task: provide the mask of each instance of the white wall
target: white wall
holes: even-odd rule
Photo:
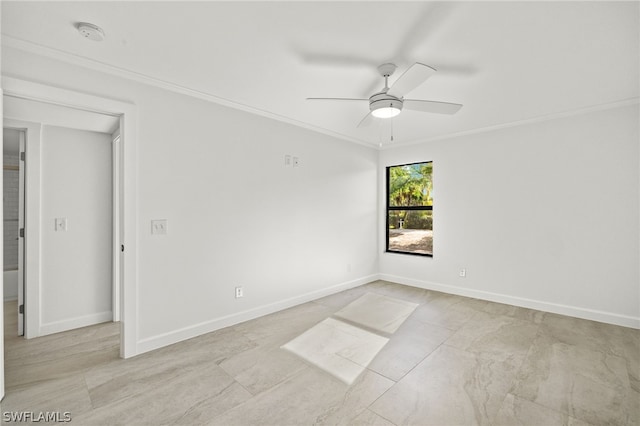
[[[112,209],[111,135],[46,125],[42,129],[41,160],[41,183],[41,250],[42,274],[40,303],[41,317],[41,335],[111,320],[112,262]],[[67,231],[56,231],[55,218],[67,218]]]
[[[487,299],[631,326],[640,327],[639,230],[639,157],[638,106],[634,105],[468,136],[381,151],[379,173],[387,166],[419,161],[434,160],[434,258],[429,258],[383,253],[380,258],[380,276],[392,280]],[[384,227],[384,179],[380,179],[380,226]],[[460,278],[457,272],[466,267],[468,277]],[[384,235],[379,242],[380,252],[384,251]]]
[[[380,152],[380,164],[376,151],[269,119],[27,53],[4,48],[3,73],[53,85],[135,103],[138,109],[138,302],[138,351],[145,351],[263,313],[374,279],[380,271],[386,279],[543,309],[625,323],[639,318],[638,285],[638,140],[637,107],[606,111]],[[394,254],[382,254],[384,182],[376,183],[385,165],[434,160],[435,198],[434,259]],[[151,236],[151,219],[168,219],[168,235]],[[297,169],[283,167],[285,154],[300,156],[301,166]],[[234,299],[234,287],[240,285],[246,290],[244,299]],[[458,269],[467,268],[467,278],[458,278]]]
[[[18,51],[4,48],[3,73],[53,85],[135,103],[138,110],[138,251],[138,351],[145,351],[223,326],[375,279],[377,275],[377,151],[293,126],[200,100]],[[167,236],[151,235],[151,219],[168,219]],[[302,164],[296,169],[283,167],[285,154],[298,156]],[[245,298],[234,299],[234,286],[244,286]]]
[[[142,339],[311,293],[366,277],[377,272],[374,230],[377,214],[375,182],[377,154],[373,151],[288,125],[182,96],[159,92],[160,99],[152,104],[140,97],[139,183],[140,203],[140,335]],[[168,219],[168,236],[154,236],[150,234],[150,219]],[[288,154],[300,157],[300,168],[285,168],[284,157]],[[244,299],[234,299],[234,286],[244,286]]]
[[[4,377],[4,339],[0,339],[0,401],[4,398],[5,394]],[[4,331],[4,304],[0,304],[0,326],[1,324]],[[0,115],[4,116],[3,115],[3,91],[0,86]],[[2,62],[2,55],[0,52],[0,70],[3,69]],[[1,45],[1,27],[0,30],[0,51],[2,50]],[[1,26],[1,6],[0,8],[0,28]],[[0,252],[4,249],[0,248]],[[4,283],[1,280],[0,283]]]

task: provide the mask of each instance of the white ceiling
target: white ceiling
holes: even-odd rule
[[[426,140],[637,99],[639,95],[640,32],[640,2],[268,2],[2,2],[2,43],[9,46],[38,46],[88,59],[87,66],[101,69],[98,62],[173,85],[178,89],[190,89],[208,97],[350,140],[375,145],[389,140],[390,119],[364,129],[355,126],[368,111],[368,104],[309,102],[305,97],[367,97],[384,86],[375,66],[392,60],[400,68],[390,82],[415,61],[437,68],[438,73],[406,97],[461,103],[465,106],[454,116],[405,111],[392,121],[395,144]],[[73,25],[81,20],[103,27],[107,39],[99,43],[80,38]],[[104,71],[113,72],[114,68],[104,67]]]

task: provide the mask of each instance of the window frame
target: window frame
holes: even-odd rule
[[[433,258],[433,251],[431,254],[427,253],[420,253],[404,251],[392,250],[389,247],[389,238],[390,234],[389,221],[390,211],[433,211],[433,205],[429,206],[390,206],[390,169],[392,168],[409,166],[426,164],[430,163],[433,169],[433,160],[429,161],[423,161],[403,164],[386,166],[385,170],[386,180],[385,201],[386,205],[385,214],[385,230],[386,236],[385,249],[385,253],[402,254]]]

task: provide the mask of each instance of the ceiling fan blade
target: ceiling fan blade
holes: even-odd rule
[[[434,113],[445,114],[455,114],[463,105],[459,104],[435,101],[406,99],[403,102],[403,109]]]
[[[373,123],[374,119],[374,118],[370,112],[360,121],[360,122],[357,126],[357,128],[366,127],[370,126]]]
[[[415,63],[400,76],[390,88],[387,92],[387,94],[400,98],[414,89],[423,83],[436,72],[436,70],[426,65],[419,63]]]
[[[369,99],[361,98],[328,98],[312,97],[308,97],[310,98],[306,98],[306,100],[312,100],[317,101],[315,100],[326,101],[365,101],[369,102]]]

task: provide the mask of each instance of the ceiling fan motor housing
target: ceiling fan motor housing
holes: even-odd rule
[[[390,116],[396,115],[402,110],[403,104],[403,100],[399,98],[389,95],[385,92],[381,92],[373,95],[369,98],[370,106],[370,110],[373,115],[377,116],[376,111],[385,108],[387,108],[398,111],[396,113]]]

